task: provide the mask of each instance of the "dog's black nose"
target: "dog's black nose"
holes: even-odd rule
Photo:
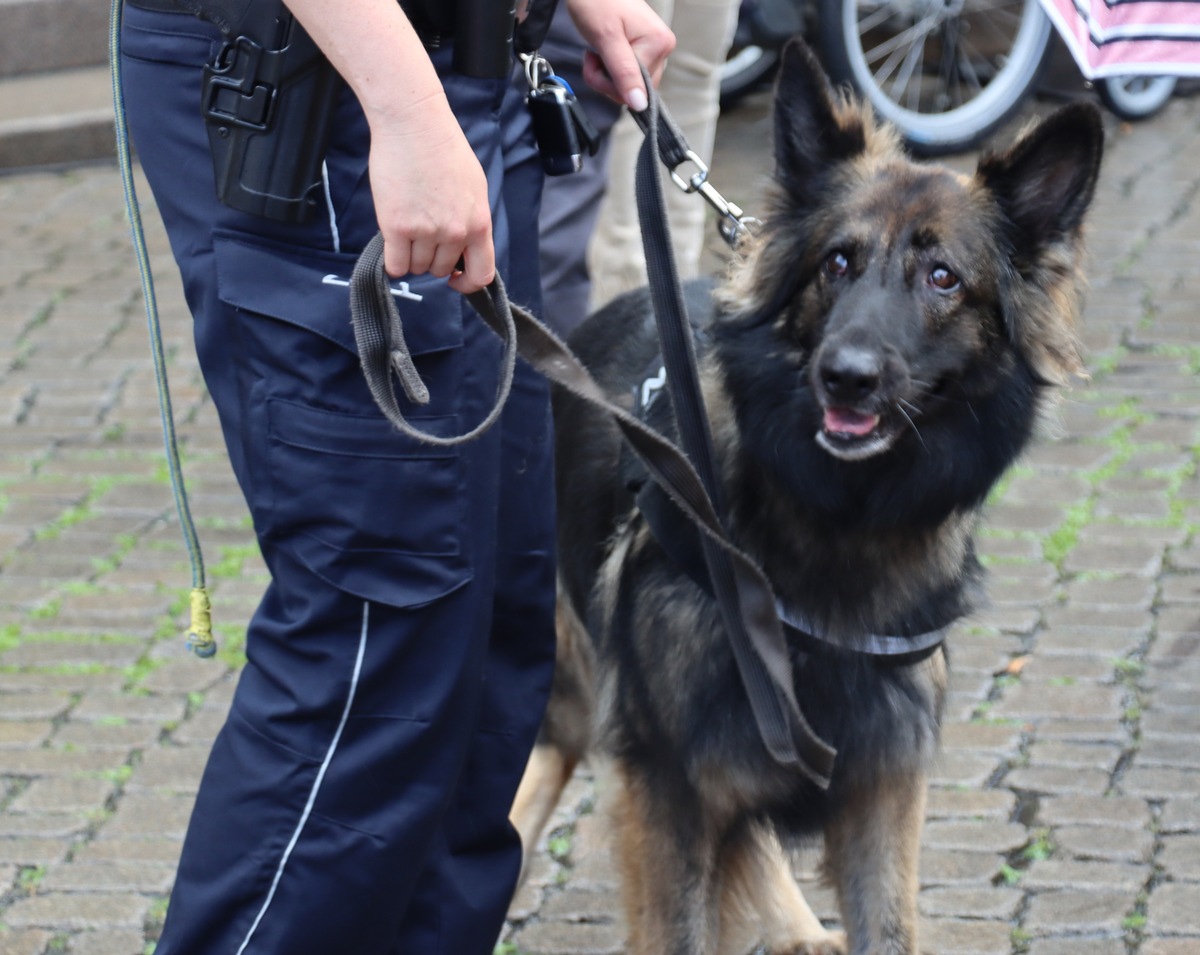
[[[828,398],[835,403],[850,405],[857,404],[874,394],[879,387],[882,374],[882,364],[878,355],[869,350],[852,346],[845,346],[833,350],[822,357],[818,369],[820,380]]]

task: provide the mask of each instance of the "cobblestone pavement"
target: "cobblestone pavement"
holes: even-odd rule
[[[1196,467],[1200,446],[1200,322],[1195,314],[1200,284],[1200,100],[1178,99],[1159,117],[1133,129],[1109,120],[1109,147],[1092,225],[1093,290],[1085,324],[1092,376],[1065,404],[1060,437],[1044,440],[1011,475],[992,507],[981,545],[992,571],[993,609],[957,628],[944,752],[931,794],[921,870],[924,949],[944,955],[1196,955],[1200,950],[1200,499]],[[132,955],[152,951],[202,762],[231,697],[246,622],[266,579],[194,360],[182,298],[162,236],[148,210],[178,426],[213,589],[221,651],[215,662],[190,658],[179,636],[189,572],[163,464],[153,374],[116,171],[102,166],[0,178],[0,851],[0,955]],[[620,953],[623,935],[600,813],[586,777],[576,780],[543,845],[531,881],[514,902],[502,949],[535,955]],[[751,210],[767,149],[764,103],[754,101],[725,119],[714,177]],[[819,915],[835,918],[831,893],[814,882],[815,855],[797,861]]]

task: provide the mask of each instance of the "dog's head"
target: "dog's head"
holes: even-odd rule
[[[784,393],[793,425],[809,433],[790,435],[790,442],[814,442],[823,454],[843,463],[862,464],[892,455],[909,456],[958,450],[989,413],[990,440],[1009,445],[974,483],[990,486],[1028,437],[1040,393],[1082,371],[1075,332],[1081,298],[1081,225],[1098,176],[1103,136],[1098,110],[1086,103],[1068,106],[1025,133],[1009,150],[983,157],[972,177],[906,157],[893,130],[877,125],[867,109],[834,93],[812,53],[797,42],[785,52],[775,104],[775,187],[765,227],[721,295],[727,330],[768,332],[772,342],[756,342],[780,362],[763,370]],[[796,378],[790,387],[783,380],[785,364]]]

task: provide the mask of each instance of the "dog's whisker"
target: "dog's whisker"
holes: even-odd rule
[[[917,409],[904,399],[901,399],[896,402],[896,407],[900,414],[907,420],[923,449],[928,450],[920,431],[914,420],[905,409],[903,405],[908,404],[915,412]]]

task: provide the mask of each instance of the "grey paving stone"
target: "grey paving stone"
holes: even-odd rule
[[[41,720],[57,718],[66,712],[73,702],[69,694],[64,692],[9,692],[0,690],[0,719],[11,720]]]
[[[1112,890],[1082,890],[1068,889],[1038,892],[1029,902],[1024,924],[1034,935],[1091,932],[1120,933],[1124,919],[1136,902],[1136,893]]]
[[[1159,679],[1161,668],[1161,664],[1144,669],[1141,681],[1146,696],[1149,701],[1148,709],[1153,711],[1170,710],[1180,710],[1186,712],[1200,710],[1200,705],[1188,684],[1176,683],[1161,683]]]
[[[1147,906],[1148,926],[1153,932],[1165,934],[1200,935],[1200,884],[1167,884],[1160,886],[1151,893]]]
[[[981,888],[971,887],[953,887],[931,888],[922,892],[919,899],[920,911],[926,916],[938,918],[983,919],[1008,920],[1014,919],[1023,900],[1023,892],[1017,889],[1002,886]]]
[[[120,718],[133,722],[142,721],[160,723],[182,719],[186,709],[186,701],[178,696],[144,695],[103,691],[94,691],[85,695],[72,712],[73,718],[81,720],[101,720]]]
[[[1138,830],[1106,826],[1068,826],[1057,827],[1054,832],[1054,840],[1060,849],[1076,858],[1138,863],[1150,863],[1154,848],[1154,835],[1147,829]]]
[[[919,944],[924,951],[938,952],[942,955],[994,955],[998,952],[1008,951],[1012,928],[1007,921],[964,920],[944,918],[927,918],[921,922],[918,938]]]
[[[1200,792],[1200,772],[1163,767],[1142,768],[1135,765],[1124,777],[1121,782],[1121,788],[1124,793],[1131,795],[1161,798],[1183,795],[1190,795]]]
[[[1103,795],[1109,788],[1110,774],[1101,770],[1078,769],[1061,767],[1029,767],[1014,770],[1006,775],[1004,782],[1006,786],[1018,790],[1051,795]]]
[[[174,866],[141,862],[113,861],[98,862],[68,862],[51,867],[39,885],[39,891],[72,893],[89,892],[121,893],[126,892],[155,895],[167,895],[174,880]]]
[[[1123,751],[1122,745],[1117,742],[1093,743],[1046,740],[1034,742],[1029,751],[1029,765],[1036,767],[1059,767],[1096,769],[1111,773]]]
[[[1200,799],[1192,795],[1186,795],[1166,800],[1163,804],[1159,822],[1162,831],[1169,833],[1176,832],[1191,832],[1200,831]]]
[[[564,891],[549,894],[540,912],[541,919],[552,920],[601,923],[612,922],[620,928],[623,924],[623,917],[612,893],[597,889],[576,889],[568,886]]]
[[[1093,657],[1109,662],[1126,657],[1142,648],[1150,636],[1149,621],[1145,626],[1138,628],[1118,628],[1084,625],[1060,624],[1040,634],[1037,643],[1037,652],[1047,654],[1067,654],[1077,656]]]
[[[31,929],[10,929],[0,933],[0,955],[42,955],[46,946],[52,939],[52,933],[43,930]]]
[[[925,845],[922,849],[920,865],[921,886],[961,885],[965,884],[974,885],[986,884],[1000,872],[1005,860],[1004,855],[999,853],[954,849],[941,849]]]
[[[158,740],[162,732],[162,727],[156,723],[128,722],[121,717],[114,717],[111,722],[99,722],[68,720],[58,728],[53,739],[55,745],[70,748],[83,748],[94,751],[108,750],[125,753],[152,745]]]
[[[48,739],[53,729],[53,724],[48,721],[28,721],[0,720],[0,749],[26,747],[39,745]]]
[[[1143,712],[1141,718],[1141,728],[1144,736],[1149,740],[1160,738],[1181,738],[1185,741],[1200,741],[1200,707],[1179,709],[1160,709],[1153,705]]]
[[[1197,740],[1174,738],[1156,738],[1145,739],[1138,747],[1136,761],[1138,766],[1164,766],[1185,769],[1200,769],[1200,746],[1196,746]]]
[[[1167,834],[1162,837],[1162,850],[1157,860],[1168,876],[1176,881],[1184,881],[1193,882],[1200,881],[1200,835],[1190,834]]]
[[[150,900],[140,895],[129,893],[47,893],[17,900],[5,911],[5,920],[9,925],[19,928],[46,928],[61,931],[102,928],[120,928],[141,929],[145,915],[150,906]]]
[[[114,671],[92,672],[19,671],[15,672],[0,671],[0,700],[9,700],[9,693],[14,697],[21,694],[64,694],[68,696],[102,688],[113,689],[119,688],[125,681],[124,675]],[[53,716],[61,710],[55,710]]]
[[[1042,740],[1056,740],[1080,742],[1108,743],[1120,738],[1121,731],[1119,725],[1110,719],[1050,719],[1037,721],[1036,736]]]
[[[939,754],[929,778],[931,784],[943,787],[959,786],[963,787],[980,788],[990,779],[1003,764],[1002,758],[986,753],[977,753],[961,750],[956,750]]]
[[[20,836],[0,838],[0,865],[13,864],[20,866],[37,866],[57,862],[65,856],[70,846],[60,838]]]
[[[1099,937],[1092,936],[1085,938],[1071,938],[1037,939],[1029,946],[1028,955],[1126,955],[1127,950],[1123,938]]]
[[[98,838],[76,849],[72,861],[76,863],[98,862],[105,863],[127,861],[149,864],[162,864],[173,866],[177,863],[183,841],[176,838],[168,838],[150,833],[143,835],[109,838],[102,833]]]
[[[1126,829],[1143,829],[1149,825],[1151,817],[1149,806],[1145,801],[1130,797],[1108,796],[1093,797],[1068,795],[1041,799],[1039,804],[1037,817],[1040,822],[1053,826],[1086,825]]]
[[[1047,692],[1051,692],[1058,686],[1081,684],[1109,683],[1113,681],[1117,658],[1079,653],[1057,653],[1043,652],[1031,656],[1021,673],[1022,684],[1041,686]]]
[[[1149,578],[1156,576],[1163,566],[1163,546],[1156,543],[1128,540],[1123,542],[1093,541],[1079,544],[1064,560],[1064,569],[1070,574],[1096,573],[1127,574]]]
[[[1200,934],[1186,938],[1156,938],[1148,940],[1141,948],[1141,955],[1193,955],[1200,950]]]
[[[191,815],[194,799],[191,794],[177,795],[134,791],[125,793],[119,801],[114,813],[105,823],[102,831],[106,838],[130,837],[134,838],[163,837],[182,839],[188,821]]]
[[[1002,791],[984,791],[932,787],[927,796],[926,819],[970,819],[996,821],[1007,821],[1012,816],[1016,801],[1013,793]]]
[[[200,777],[208,754],[204,747],[158,747],[146,752],[141,763],[135,770],[125,789],[130,793],[153,791],[185,793],[194,793],[198,787]]]
[[[526,881],[518,889],[508,908],[505,930],[500,934],[503,941],[511,934],[513,924],[519,925],[536,915],[544,900],[547,891],[545,882],[535,881],[527,877]]]
[[[146,950],[144,937],[140,931],[130,930],[93,930],[78,933],[70,937],[68,952],[72,955],[142,955]]]
[[[520,928],[513,937],[521,952],[531,955],[618,955],[624,950],[623,935],[615,925],[545,921]]]
[[[88,812],[69,813],[65,812],[46,812],[18,813],[7,811],[0,814],[0,837],[18,839],[23,837],[56,838],[68,843],[83,835],[90,825]]]
[[[1125,707],[1125,691],[1119,687],[1080,684],[1050,688],[1020,684],[1008,690],[992,711],[995,716],[1034,720],[1045,718],[1098,719],[1119,719]]]
[[[984,820],[953,821],[931,820],[925,827],[921,845],[930,848],[1002,853],[1023,846],[1029,838],[1024,826],[1013,823]]]
[[[1146,885],[1152,871],[1150,867],[1110,862],[1086,861],[1057,856],[1034,862],[1023,875],[1021,885],[1030,889],[1055,889],[1065,887],[1089,889],[1119,889],[1123,892],[1135,894]]]
[[[133,666],[142,654],[143,649],[139,644],[119,643],[110,643],[82,640],[75,642],[39,642],[31,640],[0,655],[0,665],[16,667],[79,667],[94,666],[120,668]],[[56,630],[60,621],[54,620]]]
[[[101,776],[68,776],[33,780],[30,784],[10,805],[9,810],[18,813],[43,812],[62,812],[77,811],[102,807],[114,790],[114,783]]]

